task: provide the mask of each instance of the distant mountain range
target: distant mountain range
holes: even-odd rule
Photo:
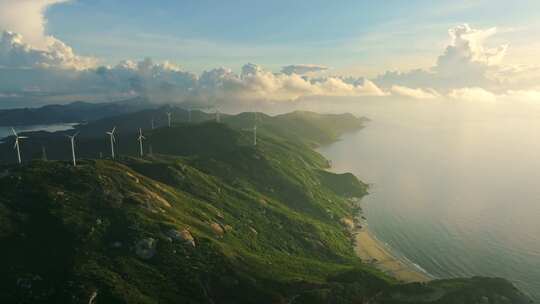
[[[157,108],[158,106],[149,102],[143,98],[134,98],[129,100],[101,103],[75,102],[64,105],[47,105],[37,108],[21,108],[0,110],[0,126],[37,125],[44,124],[67,123],[74,123],[94,120],[139,111],[144,109]]]

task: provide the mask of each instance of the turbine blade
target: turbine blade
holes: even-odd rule
[[[14,135],[17,136],[17,133],[13,127],[11,129]]]
[[[18,136],[18,139],[26,139],[30,137],[24,136]]]

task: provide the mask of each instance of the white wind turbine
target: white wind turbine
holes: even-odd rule
[[[155,122],[153,117],[152,116],[151,123],[151,129],[154,130],[155,128]]]
[[[139,141],[140,153],[140,157],[143,157],[143,140],[147,139],[143,136],[142,131],[142,130],[143,129],[139,128],[139,135],[137,140]]]
[[[111,154],[112,159],[115,159],[114,146],[114,144],[116,141],[114,134],[116,129],[116,127],[112,127],[114,128],[109,132],[105,132],[110,136]]]
[[[75,147],[75,137],[80,133],[78,132],[73,135],[67,135],[67,136],[70,140],[71,144],[72,156],[73,166],[76,166],[76,162]]]
[[[170,129],[171,125],[171,119],[172,113],[170,112],[165,113],[167,114],[168,120],[168,126]]]
[[[20,165],[22,162],[20,150],[20,140],[22,139],[26,139],[29,137],[23,136],[19,136],[15,130],[16,129],[12,128],[12,131],[15,137],[15,141],[14,148],[17,152],[18,162]]]

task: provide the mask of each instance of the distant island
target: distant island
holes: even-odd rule
[[[366,120],[349,114],[336,115],[301,112],[272,116],[261,113],[244,113],[219,117],[215,114],[172,107],[154,107],[103,117],[96,116],[72,131],[23,133],[30,138],[20,145],[24,163],[17,166],[13,148],[13,137],[7,138],[0,148],[0,231],[0,270],[0,303],[291,303],[298,304],[337,303],[531,303],[529,299],[505,279],[483,277],[437,280],[415,275],[404,277],[389,275],[372,266],[369,253],[354,248],[365,246],[379,250],[369,237],[356,235],[361,229],[359,200],[368,193],[368,186],[349,173],[338,174],[328,171],[330,162],[314,150],[318,146],[335,142],[343,133],[361,130]],[[71,150],[66,136],[79,132],[76,144],[78,163],[76,167],[70,162]],[[110,147],[105,132],[114,127],[118,130],[115,159],[111,158]],[[144,136],[142,158],[137,140],[139,128]],[[167,121],[166,112],[171,113],[171,126]]]

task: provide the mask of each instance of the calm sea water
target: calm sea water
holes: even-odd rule
[[[474,105],[463,103],[428,103],[399,103],[379,104],[375,103],[354,106],[353,111],[372,119],[366,128],[354,134],[348,134],[339,142],[319,150],[332,161],[336,171],[351,171],[361,179],[371,184],[371,194],[364,199],[364,210],[368,218],[370,230],[400,256],[404,256],[437,278],[481,275],[507,278],[539,302],[540,294],[540,108],[535,105],[493,104]]]
[[[19,126],[15,128],[16,132],[21,133],[27,131],[38,131],[40,130],[52,132],[66,130],[73,128],[75,124],[71,123],[64,123],[60,124],[56,124],[38,125],[33,125]],[[6,137],[12,135],[11,127],[0,127],[0,142]]]

